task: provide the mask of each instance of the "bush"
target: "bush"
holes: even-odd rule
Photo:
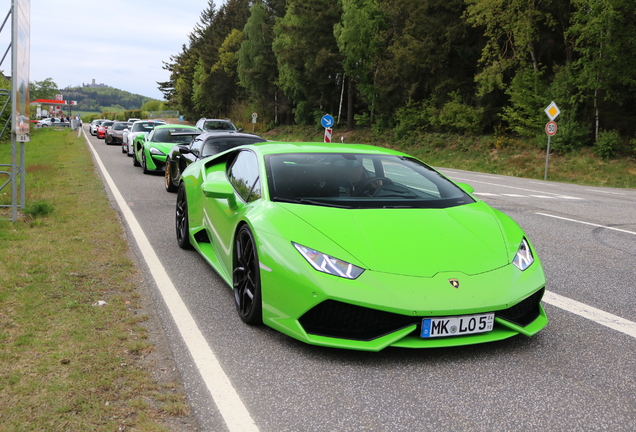
[[[53,212],[54,208],[52,204],[46,201],[40,200],[42,201],[37,201],[31,204],[27,204],[24,209],[24,213],[34,218],[46,216]]]
[[[621,141],[619,133],[615,129],[610,131],[603,131],[599,132],[598,139],[595,145],[595,152],[600,158],[608,159],[616,156],[620,145]]]
[[[562,154],[569,153],[591,144],[589,127],[573,119],[573,116],[562,115],[561,122],[557,122],[558,126],[558,131],[551,139],[551,149]],[[537,136],[537,141],[544,143],[542,147],[547,147],[547,137],[545,131]]]
[[[484,108],[475,108],[462,102],[460,93],[457,91],[449,94],[451,100],[443,105],[436,118],[432,117],[431,121],[441,132],[462,133],[475,134],[481,131],[481,126],[484,113]]]

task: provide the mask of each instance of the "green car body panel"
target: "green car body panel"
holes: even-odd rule
[[[247,224],[253,233],[259,260],[263,323],[289,336],[314,345],[369,351],[378,351],[390,346],[407,348],[444,347],[474,344],[505,339],[520,334],[531,337],[547,325],[548,320],[540,301],[546,282],[540,260],[531,243],[526,240],[535,261],[522,272],[512,263],[525,236],[521,228],[508,216],[473,197],[470,203],[442,208],[341,208],[271,200],[266,174],[265,156],[269,154],[313,152],[392,155],[400,157],[411,157],[400,152],[363,145],[340,145],[273,143],[264,143],[241,147],[258,155],[261,184],[261,198],[247,203],[233,190],[227,175],[227,162],[240,148],[193,163],[183,173],[181,179],[186,191],[189,227],[189,242],[232,288],[233,244],[239,226]],[[332,305],[356,312],[376,313],[405,322],[386,333],[367,338],[337,337],[306,331],[302,317],[321,305]],[[492,331],[436,338],[422,338],[418,332],[422,318],[469,315],[496,312]],[[315,270],[295,247],[294,242],[364,269],[356,279],[347,279]],[[517,323],[498,312],[510,310],[532,300],[537,312],[529,322]],[[473,189],[463,184],[464,191]],[[458,288],[450,281],[458,281]]]
[[[141,164],[145,157],[145,167],[146,171],[164,171],[167,156],[172,148],[177,144],[182,144],[188,141],[171,140],[168,142],[160,142],[154,138],[164,131],[169,131],[174,130],[180,132],[184,132],[201,133],[201,130],[195,127],[187,125],[179,125],[166,124],[157,126],[147,135],[141,135],[135,138],[134,143],[134,153],[133,157]]]

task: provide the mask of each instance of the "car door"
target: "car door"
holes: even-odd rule
[[[208,228],[208,233],[216,238],[211,241],[215,246],[215,251],[226,273],[231,275],[232,267],[232,255],[234,234],[238,223],[252,207],[259,204],[261,197],[261,183],[257,156],[252,150],[240,150],[235,157],[229,159],[225,177],[233,186],[235,193],[234,198],[226,199],[218,199],[210,198],[206,200],[206,206],[207,219],[213,225]]]

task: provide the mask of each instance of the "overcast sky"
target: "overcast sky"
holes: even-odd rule
[[[92,81],[137,94],[158,99],[164,99],[156,83],[169,80],[169,72],[162,69],[163,61],[169,62],[171,56],[181,52],[182,45],[187,43],[188,37],[200,19],[200,14],[208,5],[208,0],[55,0],[49,1],[31,0],[30,81],[41,81],[50,77],[62,89],[68,86],[79,86]],[[9,45],[11,36],[11,20],[9,20],[0,34],[0,60]],[[0,0],[0,24],[8,14],[12,0]],[[8,76],[11,72],[11,58],[10,53],[0,67]],[[218,8],[224,2],[214,1]]]

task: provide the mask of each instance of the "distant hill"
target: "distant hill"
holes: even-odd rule
[[[65,101],[76,101],[77,105],[74,109],[80,111],[89,111],[102,112],[104,107],[119,106],[126,110],[140,109],[142,105],[155,99],[117,89],[110,87],[68,87],[62,90]]]

